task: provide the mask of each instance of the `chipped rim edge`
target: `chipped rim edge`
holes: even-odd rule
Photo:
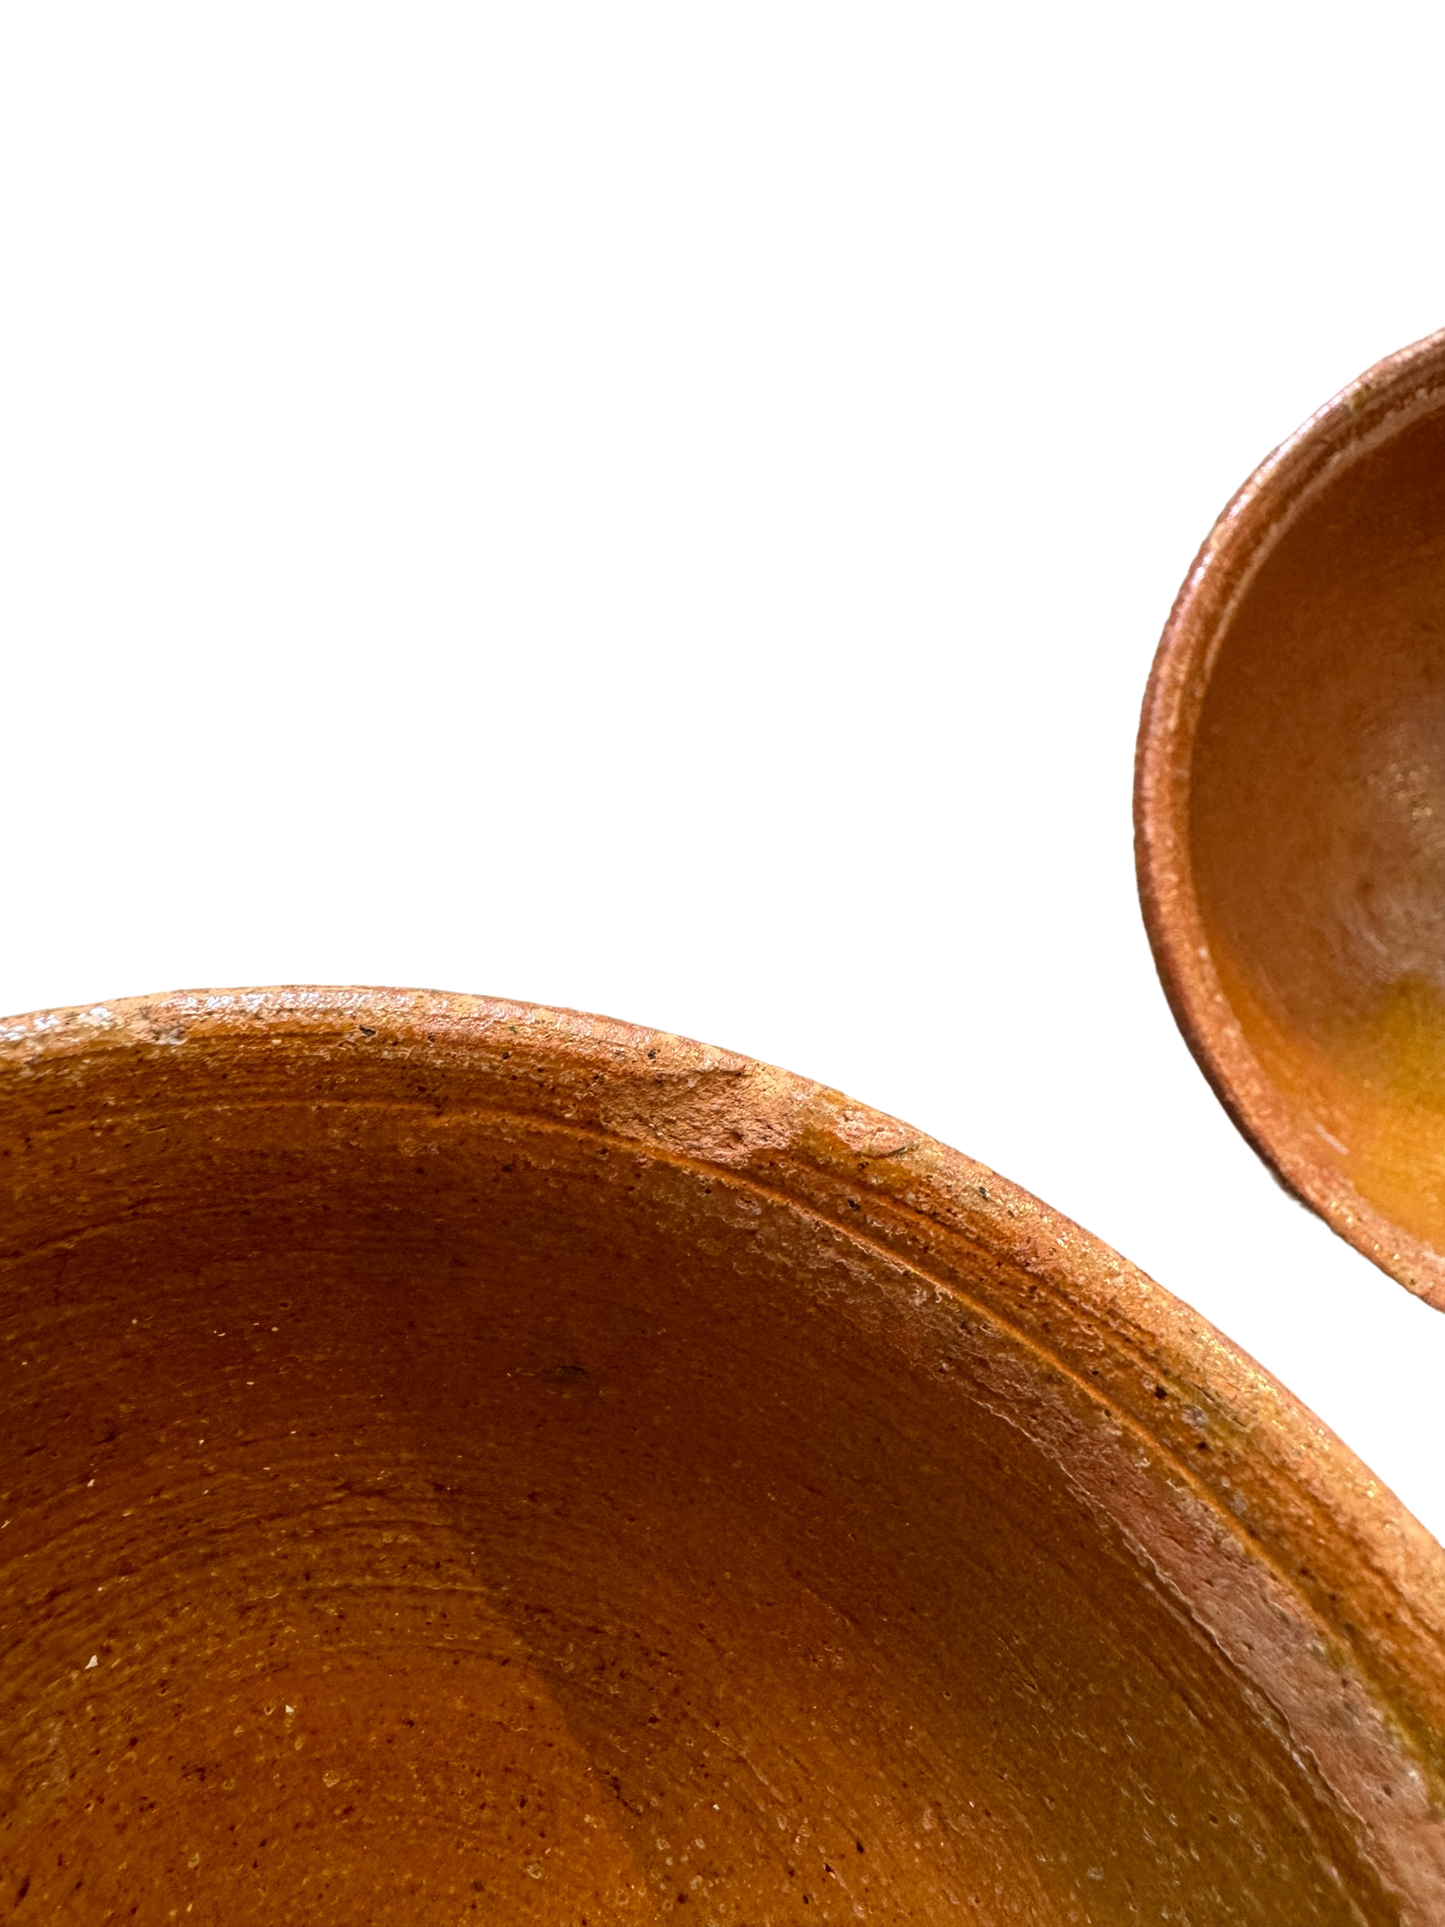
[[[607,1074],[612,1088],[644,1088],[646,1100],[606,1131],[652,1156],[770,1192],[978,1309],[1047,1368],[1063,1371],[1133,1438],[1165,1462],[1154,1476],[1197,1525],[1202,1514],[1226,1568],[1256,1584],[1262,1601],[1292,1599],[1292,1633],[1268,1660],[1199,1621],[1245,1678],[1289,1692],[1294,1743],[1378,1848],[1411,1927],[1434,1920],[1445,1885],[1445,1852],[1434,1846],[1432,1815],[1445,1805],[1445,1752],[1420,1740],[1445,1724],[1445,1550],[1330,1429],[1240,1348],[1097,1238],[971,1158],[825,1086],[743,1056],[608,1018],[471,995],[358,987],[282,986],[131,998],[0,1021],[0,1082],[117,1051],[179,1049],[191,1038],[353,1039],[361,1019],[375,1015],[380,1041],[481,1059],[500,1041],[540,1066],[561,1060]],[[1199,1388],[1245,1435],[1269,1493],[1269,1546],[1167,1435],[1152,1397],[1133,1407],[1082,1374],[1082,1357],[1055,1331],[1045,1341],[1009,1301],[1009,1282],[982,1276],[966,1291],[886,1239],[888,1222],[1004,1259],[1046,1285],[1126,1372],[1147,1367],[1147,1383]],[[692,1115],[655,1101],[659,1079],[672,1091],[717,1071],[758,1127],[747,1152],[730,1160]],[[1335,1741],[1328,1707],[1341,1655],[1374,1714],[1376,1747],[1327,1770],[1321,1757]],[[1368,1820],[1356,1795],[1379,1770],[1380,1748],[1406,1772],[1428,1813]],[[848,1184],[878,1208],[875,1234],[837,1209],[837,1182],[846,1162]],[[1302,1658],[1293,1640],[1311,1622],[1328,1635],[1337,1659]],[[586,1132],[577,1115],[539,1102],[527,1116]],[[1153,1544],[1136,1540],[1135,1548],[1166,1586],[1175,1587]],[[1327,1612],[1296,1576],[1310,1567],[1335,1604]],[[1363,1596],[1384,1589],[1394,1607],[1381,1628]],[[1375,1628],[1360,1645],[1340,1640],[1352,1614]],[[771,1156],[766,1180],[747,1159],[762,1145]],[[1084,1481],[1080,1499],[1107,1514],[1108,1506]],[[1179,1598],[1196,1617],[1199,1595],[1184,1589]],[[859,1150],[878,1167],[859,1177]]]
[[[923,1126],[800,1069],[642,1019],[514,994],[404,983],[286,979],[273,983],[183,985],[39,1006],[0,1017],[0,1074],[42,1058],[116,1044],[182,1043],[184,1031],[159,1029],[156,1019],[265,1019],[275,1031],[303,1034],[312,1023],[359,1012],[386,1012],[393,1023],[412,1023],[421,1044],[433,1039],[421,1024],[455,1018],[446,1040],[455,1046],[479,1045],[494,1024],[516,1018],[551,1026],[551,1044],[572,1049],[583,1063],[589,1048],[603,1042],[637,1061],[664,1045],[671,1060],[692,1069],[747,1069],[758,1076],[756,1112],[781,1112],[789,1099],[808,1116],[841,1103],[876,1132],[907,1133],[907,1156],[895,1162],[914,1185],[905,1201],[865,1177],[849,1181],[939,1229],[978,1243],[1032,1273],[1066,1283],[1068,1295],[1118,1350],[1151,1345],[1161,1365],[1209,1388],[1246,1426],[1284,1426],[1311,1466],[1327,1451],[1346,1481],[1328,1480],[1332,1502],[1349,1486],[1369,1496],[1352,1514],[1362,1530],[1385,1492],[1391,1535],[1404,1529],[1436,1558],[1445,1583],[1445,1546],[1433,1528],[1332,1423],[1239,1338],[1089,1225],[1007,1173]],[[714,1168],[747,1185],[756,1178],[682,1135],[643,1137],[649,1153]],[[1005,1308],[988,1300],[988,1313],[1041,1357],[1059,1358],[1013,1325]],[[801,1187],[789,1194],[806,1210],[825,1217]],[[1150,1434],[1159,1452],[1185,1469],[1166,1439]]]

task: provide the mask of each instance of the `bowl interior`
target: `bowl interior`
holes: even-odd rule
[[[1213,662],[1193,745],[1188,831],[1198,909],[1219,979],[1250,1046],[1319,1161],[1337,1166],[1358,1194],[1415,1239],[1445,1252],[1445,408],[1437,408],[1339,470],[1307,500],[1254,575],[1227,622]]]
[[[447,1922],[762,1921],[1355,1923],[1403,1919],[1359,1828],[1265,1691],[1233,1658],[1127,1515],[1096,1495],[1151,1460],[1116,1410],[1090,1404],[1109,1341],[1073,1372],[1007,1330],[988,1303],[1037,1301],[1041,1273],[975,1234],[953,1289],[868,1225],[895,1154],[876,1119],[830,1216],[791,1193],[760,1150],[747,1171],[602,1128],[581,1113],[614,1056],[639,1059],[627,1102],[677,1110],[683,1083],[621,1028],[569,1060],[493,1043],[488,1100],[406,1028],[365,1009],[322,1037],[181,1033],[43,1066],[6,1086],[11,1212],[0,1290],[7,1421],[0,1442],[5,1745],[0,1884],[7,1919],[45,1921]],[[1140,1400],[1173,1422],[1178,1396],[1129,1363]],[[1199,1555],[1197,1591],[1237,1584]],[[1091,1497],[1085,1463],[1124,1453]]]

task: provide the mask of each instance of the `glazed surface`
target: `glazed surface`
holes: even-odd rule
[[[1279,1081],[1309,1105],[1363,1193],[1425,1241],[1445,1250],[1445,417],[1442,410],[1352,466],[1308,504],[1261,567],[1217,657],[1196,738],[1191,833],[1201,905],[1216,957],[1252,1042]]]
[[[1441,1554],[1321,1427],[1207,1328],[1089,1238],[981,1168],[842,1098],[721,1052],[569,1013],[413,993],[278,992],[160,1000],[10,1025],[0,1094],[6,1179],[0,1552],[5,1736],[0,1901],[16,1921],[368,1922],[849,1921],[1372,1923],[1440,1918]]]
[[[1290,1184],[1353,1241],[1422,1296],[1445,1305],[1445,386],[1445,341],[1438,337],[1384,364],[1328,408],[1254,478],[1222,519],[1185,587],[1160,650],[1140,740],[1140,884],[1162,974],[1191,1043],[1237,1118]]]

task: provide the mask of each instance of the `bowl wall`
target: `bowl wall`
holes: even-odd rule
[[[1104,1248],[982,1168],[834,1094],[720,1052],[594,1019],[421,993],[273,992],[155,1000],[8,1026],[0,1098],[6,1178],[0,1560],[6,1729],[0,1894],[15,1921],[378,1922],[693,1920],[1351,1923],[1441,1918],[1442,1555],[1343,1449],[1248,1361]]]
[[[1385,1268],[1432,1302],[1445,1303],[1445,624],[1445,338],[1438,337],[1386,362],[1323,411],[1249,482],[1206,544],[1165,632],[1146,705],[1139,764],[1139,856],[1145,911],[1167,990],[1194,1050],[1241,1125],[1292,1188]]]

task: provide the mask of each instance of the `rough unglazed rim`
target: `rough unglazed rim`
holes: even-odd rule
[[[1265,1074],[1234,1014],[1213,963],[1194,885],[1188,830],[1191,766],[1195,733],[1217,651],[1252,577],[1301,510],[1340,469],[1389,439],[1445,398],[1445,329],[1381,360],[1322,407],[1256,469],[1222,512],[1191,566],[1162,634],[1144,697],[1136,754],[1134,799],[1136,872],[1144,920],[1165,995],[1192,1054],[1234,1123],[1288,1191],[1396,1281],[1437,1309],[1445,1310],[1445,1257],[1365,1199],[1331,1163]]]
[[[1050,1368],[1068,1375],[1149,1451],[1168,1460],[1170,1489],[1188,1492],[1256,1570],[1266,1570],[1328,1628],[1363,1618],[1381,1666],[1367,1666],[1353,1644],[1358,1676],[1417,1761],[1422,1737],[1445,1730],[1445,1550],[1327,1427],[1232,1341],[1093,1236],[976,1161],[822,1085],[726,1051],[607,1018],[475,996],[411,990],[285,986],[262,989],[180,992],[0,1020],[0,1119],[9,1080],[75,1070],[112,1051],[170,1052],[190,1040],[355,1046],[361,1035],[414,1057],[497,1059],[502,1044],[525,1064],[567,1066],[642,1092],[619,1136],[630,1148],[772,1192],[848,1234],[900,1256],[887,1231],[906,1219],[924,1240],[956,1242],[1024,1266],[1066,1316],[1032,1323],[1009,1284],[979,1272],[973,1303]],[[1185,1396],[1197,1387],[1240,1428],[1273,1498],[1272,1552],[1237,1514],[1212,1454],[1205,1465],[1169,1435],[1163,1387]],[[726,1086],[726,1121],[746,1125],[743,1154],[718,1149],[728,1136],[673,1099],[709,1074]],[[1114,1384],[1106,1390],[1062,1334],[1071,1320],[1114,1357]],[[575,1082],[526,1114],[579,1131],[594,1128],[577,1115]],[[1445,1753],[1426,1738],[1427,1772],[1445,1805]],[[839,1210],[839,1174],[864,1207]],[[1368,1591],[1390,1601],[1388,1610],[1371,1609]],[[928,1278],[927,1263],[904,1256],[915,1273]],[[1336,1601],[1332,1618],[1319,1612],[1321,1598]],[[967,1305],[955,1281],[941,1286]]]
[[[1445,1547],[1429,1525],[1315,1406],[1215,1320],[1096,1231],[1011,1176],[921,1126],[798,1069],[638,1019],[520,996],[422,985],[285,981],[139,990],[73,1004],[50,1004],[0,1017],[0,1077],[53,1056],[89,1055],[100,1045],[170,1042],[167,1023],[212,1019],[215,1031],[313,1031],[334,1017],[382,1013],[393,1026],[408,1022],[419,1045],[436,1043],[438,1019],[448,1019],[446,1044],[478,1042],[499,1022],[546,1026],[550,1048],[572,1050],[583,1064],[621,1047],[635,1060],[660,1055],[671,1069],[734,1066],[754,1072],[759,1111],[781,1117],[790,1099],[806,1111],[840,1103],[877,1135],[906,1136],[903,1152],[887,1152],[889,1177],[907,1174],[907,1202],[895,1183],[879,1194],[935,1227],[984,1241],[1038,1273],[1066,1274],[1070,1297],[1113,1342],[1132,1352],[1150,1346],[1145,1362],[1186,1382],[1206,1382],[1255,1433],[1264,1430],[1301,1469],[1333,1463],[1326,1489],[1335,1510],[1351,1492],[1353,1525],[1386,1556],[1405,1538],[1435,1566],[1445,1608]],[[757,1185],[757,1179],[698,1147],[648,1136],[647,1152]],[[1124,1409],[1115,1409],[1118,1420],[1145,1436],[1196,1490],[1208,1491],[1195,1464]],[[1067,1373],[1070,1361],[1009,1320],[1005,1307],[981,1301],[978,1308]],[[1210,1502],[1254,1558],[1263,1556],[1233,1514],[1210,1492]],[[815,1216],[824,1216],[800,1188],[781,1193]],[[853,1189],[872,1189],[876,1181],[849,1172]],[[859,1238],[859,1225],[837,1218],[835,1228]]]

